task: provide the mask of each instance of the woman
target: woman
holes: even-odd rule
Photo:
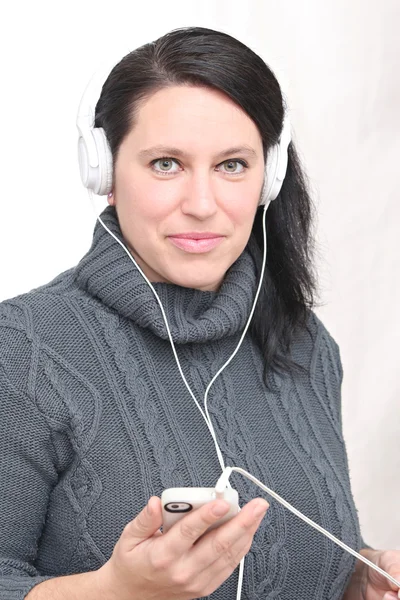
[[[160,496],[165,487],[214,486],[221,470],[212,437],[178,372],[159,304],[120,244],[98,223],[90,250],[78,265],[44,286],[0,304],[0,442],[2,459],[0,597],[18,599],[73,598],[123,600],[214,598],[235,598],[240,560],[246,554],[242,598],[379,600],[396,588],[279,505],[257,497],[258,489],[235,473],[230,482],[238,490],[242,509],[231,521],[201,536],[228,508],[220,499],[190,514],[163,535]],[[201,399],[211,379],[236,348],[250,312],[261,271],[263,246],[260,199],[267,153],[280,137],[284,113],[281,89],[269,67],[245,45],[224,33],[202,28],[177,29],[127,55],[111,70],[96,107],[95,126],[105,131],[113,159],[112,188],[102,220],[118,240],[123,241],[160,296],[184,374],[196,397]],[[395,575],[400,573],[400,552],[366,549],[361,536],[350,485],[340,410],[341,361],[337,344],[312,311],[315,286],[311,263],[311,202],[294,145],[289,144],[287,173],[280,193],[267,212],[268,250],[265,274],[252,325],[232,363],[217,377],[208,397],[210,415],[226,464],[243,467],[333,534]],[[192,239],[206,233],[210,241],[197,242]]]

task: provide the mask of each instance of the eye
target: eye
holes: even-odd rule
[[[223,162],[222,165],[230,165],[228,166],[235,165],[241,165],[242,169],[238,171],[237,170],[233,171],[229,170],[224,172],[229,173],[234,175],[238,174],[242,174],[248,166],[247,165],[243,160],[237,159],[230,159],[228,160]]]
[[[151,167],[152,167],[154,171],[163,175],[166,175],[170,173],[175,173],[178,171],[173,171],[169,168],[172,163],[174,163],[178,164],[176,160],[169,157],[162,157],[151,162]],[[154,168],[157,163],[161,163],[162,169]],[[166,167],[166,170],[164,170],[164,167]]]

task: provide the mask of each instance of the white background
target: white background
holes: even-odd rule
[[[1,93],[1,256],[0,301],[46,282],[78,261],[89,247],[95,219],[86,193],[81,185],[77,165],[75,115],[84,87],[102,60],[116,62],[129,51],[179,26],[198,25],[219,29],[239,38],[260,54],[282,80],[289,101],[295,141],[309,175],[318,212],[319,266],[322,307],[316,310],[340,345],[344,369],[343,414],[353,489],[365,540],[376,548],[400,548],[400,422],[399,343],[400,339],[399,290],[400,260],[399,244],[400,72],[400,0],[287,0],[174,2],[82,1],[78,3],[24,2],[6,3],[2,10],[2,35],[0,39]]]

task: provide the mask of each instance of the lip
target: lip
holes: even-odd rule
[[[223,240],[225,236],[216,236],[216,234],[194,234],[182,234],[171,236],[167,236],[171,243],[180,249],[190,253],[203,253],[211,250],[220,244]],[[196,238],[191,236],[196,235]],[[198,237],[200,235],[203,237]]]
[[[185,232],[187,233],[176,234],[172,234],[168,237],[171,237],[179,239],[194,239],[192,240],[206,239],[222,237],[224,237],[219,234],[211,232]]]

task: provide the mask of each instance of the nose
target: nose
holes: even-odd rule
[[[205,172],[193,174],[185,187],[183,200],[181,204],[181,209],[184,214],[187,215],[193,216],[200,220],[205,220],[213,216],[216,212],[218,207],[217,206],[215,194],[213,190],[212,180],[212,176]]]

